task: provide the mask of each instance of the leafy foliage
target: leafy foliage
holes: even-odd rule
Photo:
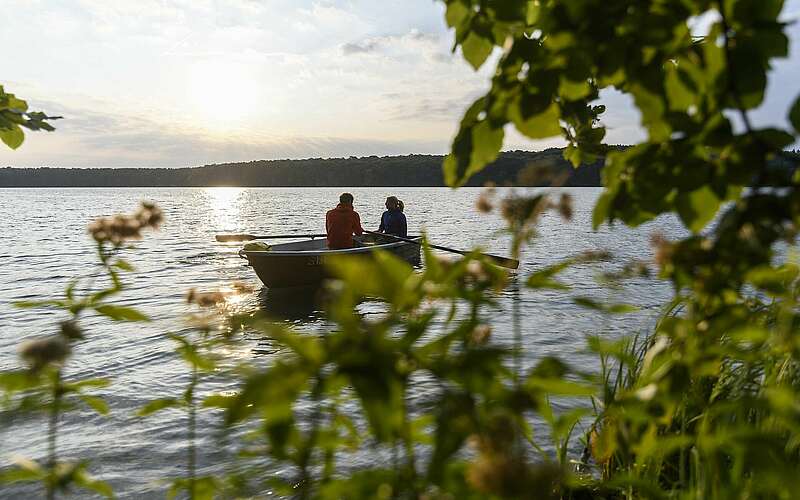
[[[95,378],[74,379],[66,377],[67,366],[74,344],[86,338],[79,319],[89,310],[115,321],[146,321],[147,317],[133,308],[115,304],[109,301],[123,290],[119,271],[129,271],[133,268],[115,252],[128,240],[139,238],[143,229],[159,227],[161,219],[161,211],[151,203],[143,203],[139,211],[131,216],[118,215],[112,220],[102,218],[88,227],[96,242],[99,261],[108,278],[109,286],[96,291],[89,289],[82,296],[77,293],[79,280],[72,281],[66,286],[63,299],[17,302],[16,307],[55,309],[68,318],[60,322],[56,333],[25,341],[20,346],[20,356],[28,369],[0,372],[0,388],[3,392],[2,410],[21,413],[42,412],[49,414],[47,463],[41,464],[29,459],[18,459],[16,468],[0,472],[0,483],[34,481],[44,484],[47,498],[54,498],[57,491],[68,491],[73,485],[113,498],[113,490],[105,482],[93,479],[87,471],[88,462],[59,462],[57,454],[58,422],[61,414],[73,408],[79,403],[101,415],[109,414],[109,407],[105,400],[89,391],[109,386],[110,380]]]
[[[0,84],[0,140],[12,149],[16,149],[24,142],[24,136],[23,127],[33,131],[41,130],[52,131],[55,129],[47,121],[62,118],[55,116],[48,116],[42,112],[33,112],[28,110],[28,104],[23,100],[18,98],[13,94],[7,93]]]
[[[185,490],[190,497],[251,496],[266,490],[301,498],[792,498],[800,488],[796,472],[800,462],[800,353],[797,337],[800,267],[775,248],[795,242],[800,214],[800,176],[788,177],[768,166],[798,134],[798,103],[787,112],[794,130],[754,129],[747,114],[762,102],[772,61],[788,52],[780,0],[684,0],[679,2],[612,0],[446,0],[446,22],[454,29],[455,45],[474,68],[496,60],[490,91],[467,109],[443,169],[450,185],[462,185],[498,156],[507,125],[534,139],[561,134],[569,143],[563,155],[575,165],[604,156],[604,191],[593,212],[594,226],[620,221],[633,227],[667,213],[677,214],[692,234],[680,241],[653,238],[658,276],[672,283],[676,294],[649,336],[612,339],[589,336],[586,347],[600,359],[601,373],[589,373],[551,356],[524,370],[518,361],[522,330],[516,310],[511,344],[496,342],[487,316],[502,289],[518,290],[522,282],[473,253],[458,261],[441,260],[425,245],[426,268],[420,272],[390,255],[377,253],[373,260],[334,260],[330,269],[336,277],[327,306],[333,330],[321,336],[295,333],[260,317],[221,315],[227,320],[218,328],[207,318],[193,318],[193,332],[172,336],[192,378],[183,394],[153,401],[140,410],[141,417],[169,408],[188,413],[188,475],[173,481],[170,496]],[[57,334],[22,350],[28,369],[0,373],[5,405],[13,410],[44,409],[54,418],[71,397],[105,413],[107,406],[86,391],[104,381],[66,381],[61,375],[79,331],[77,317],[90,310],[115,320],[142,321],[146,316],[106,301],[122,289],[119,273],[129,267],[106,252],[160,220],[154,207],[145,205],[131,228],[128,219],[104,219],[90,226],[113,287],[81,298],[70,284],[63,299],[24,303],[19,306],[59,308],[71,316]],[[285,349],[266,366],[239,366],[233,371],[241,383],[235,394],[211,395],[198,408],[197,385],[223,365],[215,347],[233,341],[243,325],[260,331]],[[203,408],[218,409],[227,428],[243,432],[238,444],[248,472],[223,478],[196,475],[195,414]],[[640,112],[647,139],[629,148],[605,148],[599,95],[610,87],[630,95]],[[535,236],[540,214],[555,208],[566,219],[572,214],[569,196],[554,202],[544,193],[528,196],[517,193],[497,205],[508,224],[514,258]],[[55,460],[55,424],[47,466],[26,462],[2,473],[4,481],[41,480],[51,495],[73,483],[107,493],[104,485],[85,479],[83,464],[64,465]],[[526,277],[529,288],[568,291],[559,275],[571,267],[606,260],[607,253],[579,255]],[[631,312],[630,306],[574,296],[575,303],[611,316]],[[366,447],[393,457],[352,469],[345,459]],[[646,264],[631,262],[620,272],[600,277],[610,283],[650,274]],[[410,388],[417,380],[431,381],[424,405],[409,405]],[[357,305],[367,298],[385,303],[383,315],[359,316]],[[225,303],[222,295],[189,293],[190,301],[214,308]],[[689,22],[706,14],[712,22],[707,33],[692,33]],[[571,456],[576,438],[584,441],[582,456]],[[495,204],[482,198],[481,210],[494,210]],[[284,473],[274,477],[276,463]]]

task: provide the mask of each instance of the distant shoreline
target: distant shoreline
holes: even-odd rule
[[[444,155],[406,155],[292,160],[263,160],[179,168],[68,168],[48,167],[26,168],[8,167],[0,168],[0,188],[90,187],[207,187],[224,186],[249,187],[446,187],[441,168]],[[514,151],[501,153],[497,160],[471,179],[466,186],[481,186],[486,184],[526,186],[550,186],[553,178],[566,179],[563,185],[595,187],[600,186],[601,161],[574,169],[562,156],[563,149],[552,148],[540,152]]]
[[[0,188],[51,188],[198,187],[280,187],[285,188],[432,187],[446,187],[441,167],[444,155],[414,155],[401,156],[332,158],[315,158],[295,160],[261,160],[179,168],[56,168],[48,167],[28,168],[0,167]],[[575,168],[563,158],[563,148],[551,148],[543,151],[511,151],[501,153],[497,159],[470,179],[466,186],[483,186],[490,183],[500,186],[521,186],[544,187],[555,185],[570,187],[602,187],[601,175],[604,159]],[[783,172],[780,178],[792,173],[800,162],[800,152],[787,152],[787,157],[775,158],[770,166]]]

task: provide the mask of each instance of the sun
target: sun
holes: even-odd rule
[[[192,106],[198,117],[204,121],[203,127],[213,129],[224,129],[244,125],[247,119],[255,115],[258,109],[260,94],[254,71],[244,65],[221,61],[209,61],[196,64],[192,67],[188,89],[188,97]]]

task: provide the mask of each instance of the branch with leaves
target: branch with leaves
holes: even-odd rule
[[[48,121],[63,118],[59,116],[49,116],[39,111],[29,111],[27,102],[4,90],[0,84],[0,138],[10,149],[17,149],[24,141],[23,127],[33,131],[43,130],[50,131],[56,130]]]

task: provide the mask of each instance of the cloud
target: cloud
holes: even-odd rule
[[[374,39],[367,39],[359,42],[353,43],[348,43],[341,45],[342,54],[349,55],[361,53],[367,53],[375,51],[380,45],[378,41]]]
[[[498,50],[477,73],[451,51],[453,35],[444,22],[444,3],[421,0],[147,0],[132,2],[101,0],[64,0],[57,2],[6,0],[12,3],[0,34],[0,45],[19,47],[14,58],[0,58],[0,75],[6,75],[6,89],[28,99],[33,108],[65,116],[53,134],[29,134],[24,146],[15,152],[0,147],[0,165],[133,166],[181,166],[233,160],[315,156],[445,152],[466,107],[489,88]],[[797,56],[800,51],[800,24],[788,27],[792,43],[790,59],[776,62],[765,105],[753,112],[753,122],[761,126],[786,123],[784,116],[800,78]],[[608,106],[602,120],[608,128],[608,142],[632,142],[642,136],[639,116],[629,98],[604,91],[601,101]],[[536,143],[509,132],[506,148],[538,147]],[[800,0],[786,1],[786,16],[798,17]],[[234,121],[220,115],[230,109],[243,110]]]
[[[110,115],[101,112],[72,108],[50,102],[42,102],[45,108],[63,113],[66,118],[55,123],[58,130],[54,133],[27,133],[25,146],[16,151],[0,149],[0,165],[27,166],[96,167],[180,167],[219,163],[272,159],[320,157],[338,157],[356,155],[394,155],[412,152],[427,153],[442,153],[447,147],[446,141],[438,138],[422,140],[408,139],[385,139],[327,136],[275,136],[267,134],[229,134],[225,136],[213,135],[198,129],[175,129],[138,116]],[[43,147],[49,143],[54,147]]]
[[[386,35],[367,37],[357,41],[345,43],[340,46],[341,54],[348,55],[366,54],[378,52],[391,53],[389,52],[401,53],[406,52],[422,53],[439,62],[445,62],[452,58],[442,53],[440,36],[433,33],[424,33],[416,29],[412,29],[408,32],[403,34]]]

